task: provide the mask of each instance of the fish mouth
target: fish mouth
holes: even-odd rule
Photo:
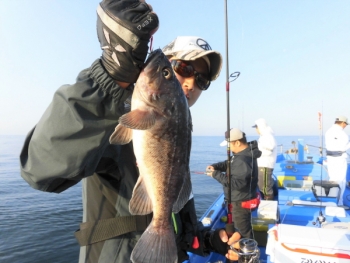
[[[142,70],[142,75],[146,76],[145,81],[146,87],[147,92],[142,95],[147,100],[151,102],[160,99],[162,95],[167,93],[166,89],[161,88],[162,85],[169,85],[165,83],[171,79],[166,80],[162,73],[165,69],[166,71],[171,72],[171,76],[175,76],[170,63],[168,59],[164,54],[161,49],[157,49],[152,52],[149,55]]]
[[[144,69],[145,68],[148,66],[150,66],[151,63],[156,63],[156,62],[160,63],[162,60],[166,59],[166,57],[162,51],[161,49],[157,49],[153,51],[149,54],[149,55],[145,63]]]
[[[157,78],[158,78],[157,74],[166,67],[172,70],[171,64],[170,63],[168,59],[162,51],[161,49],[156,49],[150,53],[145,63],[145,65],[143,69],[144,73],[148,75],[148,76],[152,81]]]

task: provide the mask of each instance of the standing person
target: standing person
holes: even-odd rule
[[[327,153],[327,163],[329,178],[330,181],[335,181],[339,183],[340,189],[340,197],[337,205],[343,205],[343,196],[346,186],[347,162],[347,154],[346,152],[350,147],[349,139],[347,135],[344,130],[348,123],[348,118],[344,116],[340,116],[335,119],[335,123],[326,131],[325,136],[325,142]]]
[[[157,30],[159,23],[158,18],[150,6],[143,1],[133,0],[104,0],[97,7],[97,32],[102,51],[102,57],[94,61],[90,67],[80,72],[75,84],[62,86],[56,92],[51,103],[37,124],[27,135],[20,157],[21,175],[33,188],[48,192],[60,193],[82,180],[83,200],[83,223],[76,235],[81,245],[79,263],[121,263],[130,262],[130,255],[137,241],[150,222],[152,215],[134,216],[129,213],[129,202],[139,175],[133,148],[132,142],[125,145],[109,145],[109,138],[118,123],[118,119],[130,109],[130,99],[133,92],[134,84],[140,73],[147,55],[149,39]],[[220,53],[212,50],[206,41],[197,37],[178,37],[170,44],[164,48],[164,52],[172,61],[173,68],[190,106],[194,105],[201,94],[220,73],[222,61]],[[178,261],[182,262],[187,257],[186,250],[203,255],[215,250],[231,259],[237,259],[237,254],[227,250],[227,246],[240,238],[239,232],[229,238],[224,230],[209,231],[203,228],[196,218],[193,197],[177,215],[174,223],[177,227]]]
[[[260,197],[257,192],[258,172],[257,160],[261,155],[256,141],[247,142],[246,135],[242,131],[237,128],[230,129],[230,148],[233,154],[233,156],[230,162],[231,175],[231,193],[228,192],[228,177],[226,176],[227,166],[227,161],[211,164],[205,169],[213,171],[207,175],[212,177],[224,186],[225,199],[228,200],[228,195],[231,194],[232,210],[232,215],[234,226],[240,233],[243,238],[253,238],[252,224],[251,219],[251,211],[257,208],[260,202]],[[225,141],[219,145],[224,145],[227,141]]]
[[[268,200],[274,200],[274,195],[273,191],[274,181],[272,177],[274,167],[276,162],[277,152],[277,143],[274,136],[274,133],[270,126],[268,126],[266,120],[262,118],[255,120],[255,125],[251,127],[256,128],[257,132],[260,136],[258,140],[258,148],[262,153],[258,161],[258,167],[259,171],[258,180],[258,184],[260,191],[263,195],[263,199]]]

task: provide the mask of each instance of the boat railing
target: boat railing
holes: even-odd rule
[[[323,154],[323,150],[326,150],[326,148],[319,146],[318,146],[307,144],[306,146],[313,148],[315,148],[319,149],[319,153],[321,157]]]
[[[280,144],[276,146],[281,150],[277,153],[279,154],[283,153],[283,144]]]
[[[296,158],[298,153],[299,147],[296,146],[296,142],[294,141],[292,141],[293,147],[286,150],[283,149],[283,144],[281,144],[277,145],[278,149],[278,155],[286,154],[286,158],[289,159],[293,160],[293,158],[296,162]],[[321,146],[317,146],[309,144],[305,144],[303,148],[305,153],[307,154],[311,154],[316,155],[314,151],[310,150],[310,148],[318,149],[319,155],[319,156],[323,156],[324,150],[326,150],[326,148]],[[293,155],[295,156],[293,157],[291,157],[290,154]]]

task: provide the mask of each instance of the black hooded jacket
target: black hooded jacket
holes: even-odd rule
[[[231,201],[234,202],[245,201],[250,200],[256,197],[258,177],[258,173],[257,158],[261,157],[261,152],[258,148],[257,141],[253,141],[248,143],[248,147],[239,153],[235,153],[231,159],[230,170],[231,168]],[[215,170],[212,175],[212,177],[222,184],[224,189],[225,197],[228,201],[228,177],[226,176],[227,166],[227,161],[223,161],[218,163],[212,164]]]

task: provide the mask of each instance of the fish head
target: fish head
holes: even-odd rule
[[[139,107],[135,101],[135,99],[141,101],[148,106],[163,107],[171,107],[171,104],[175,103],[188,104],[180,84],[172,68],[170,61],[164,54],[160,48],[150,53],[136,83],[133,96],[134,104]]]

